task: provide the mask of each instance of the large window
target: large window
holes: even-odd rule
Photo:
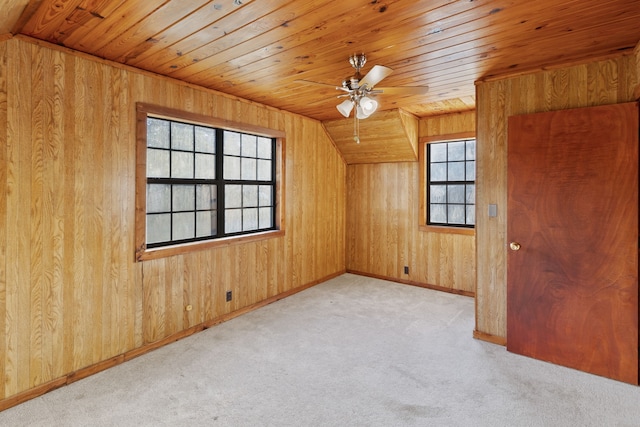
[[[144,168],[138,165],[137,203],[138,207],[137,228],[142,236],[137,237],[138,259],[144,259],[143,254],[150,250],[168,247],[184,249],[185,245],[197,244],[278,230],[278,190],[279,138],[269,134],[268,130],[253,128],[242,129],[242,125],[216,121],[179,112],[163,110],[140,104],[138,116],[138,157],[144,160]]]
[[[462,227],[473,228],[475,223],[475,165],[476,143],[475,139],[460,140],[443,142],[434,142],[427,144],[427,191],[428,209],[426,209],[427,219],[427,225]]]

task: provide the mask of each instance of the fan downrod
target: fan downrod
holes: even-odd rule
[[[342,86],[349,91],[356,90],[359,86],[359,82],[362,78],[360,71],[364,66],[367,60],[364,52],[359,54],[354,54],[349,57],[349,62],[356,71],[354,75],[346,77],[343,81]]]
[[[349,57],[349,61],[352,66],[356,71],[359,75],[361,69],[362,69],[365,64],[367,59],[364,53],[360,53],[362,54],[354,54]]]

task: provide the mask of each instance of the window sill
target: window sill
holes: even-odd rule
[[[444,226],[423,225],[425,224],[419,226],[419,230],[425,232],[452,234],[468,235],[475,236],[475,228],[450,227]]]
[[[259,241],[284,236],[285,230],[273,230],[245,235],[217,239],[213,240],[177,245],[168,246],[150,249],[142,248],[136,251],[136,261],[144,261],[179,255],[202,250],[229,246],[239,244]]]

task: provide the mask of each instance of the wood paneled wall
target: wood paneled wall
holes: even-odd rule
[[[497,80],[477,83],[477,165],[476,210],[477,280],[476,305],[476,335],[502,343],[506,336],[506,252],[507,238],[506,234],[507,170],[507,118],[512,115],[625,102],[633,100],[633,92],[638,82],[634,56],[621,56],[616,58]],[[497,217],[487,217],[488,204],[497,204]]]
[[[0,377],[0,401],[77,371],[275,296],[340,273],[345,270],[345,245],[346,165],[319,122],[172,81],[53,48],[14,38],[0,43],[0,182],[4,191],[0,200]],[[286,236],[143,262],[134,263],[135,148],[135,102],[144,102],[286,131]],[[233,290],[233,302],[225,302],[225,291]]]
[[[423,231],[419,230],[419,162],[410,162],[349,165],[347,171],[347,270],[414,284],[431,286],[468,294],[474,293],[475,284],[475,237],[470,235]],[[475,111],[470,112],[425,118],[419,122],[419,137],[443,136],[444,140],[450,134],[475,131]],[[404,266],[409,266],[409,274],[404,274]]]

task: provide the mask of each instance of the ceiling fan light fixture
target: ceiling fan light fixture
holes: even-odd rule
[[[367,117],[376,111],[376,110],[378,106],[378,102],[373,99],[366,96],[364,96],[360,99],[359,106],[361,107],[362,111]]]
[[[345,117],[349,117],[349,116],[354,105],[353,101],[351,99],[347,99],[341,103],[336,107],[341,114]]]
[[[364,111],[362,107],[358,105],[356,108],[356,118],[362,120],[360,119],[365,119],[369,117],[370,114],[368,114]]]
[[[355,131],[357,137],[357,124],[360,119],[366,119],[374,113],[379,106],[377,101],[375,100],[376,96],[387,92],[391,94],[412,96],[423,95],[427,92],[428,86],[410,86],[398,87],[376,88],[377,84],[393,72],[391,68],[380,65],[375,65],[362,77],[361,70],[366,62],[366,56],[362,53],[349,56],[349,62],[356,72],[352,75],[347,77],[342,81],[341,86],[334,86],[330,84],[303,80],[295,80],[298,82],[310,83],[327,87],[332,87],[342,92],[336,98],[348,98],[337,105],[337,109],[343,117],[348,118],[355,107],[354,122],[356,126]]]

